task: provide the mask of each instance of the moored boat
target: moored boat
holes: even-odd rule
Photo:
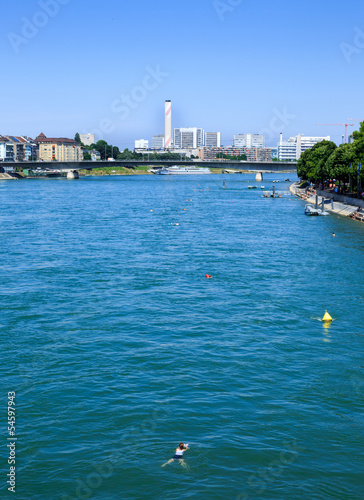
[[[318,216],[319,214],[317,209],[316,209],[312,206],[308,204],[305,207],[305,215],[312,216]]]
[[[329,215],[329,212],[326,211],[318,208],[316,208],[311,205],[307,204],[305,207],[305,215],[312,216],[325,216]]]

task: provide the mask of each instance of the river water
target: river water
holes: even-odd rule
[[[16,499],[82,499],[224,499],[239,500],[364,499],[363,460],[364,224],[333,215],[318,218],[304,216],[304,203],[289,195],[276,199],[264,199],[260,190],[247,189],[254,183],[254,175],[175,176],[85,177],[77,181],[53,180],[4,181],[0,183],[1,262],[0,267],[2,397],[3,405],[2,498],[11,497],[6,484],[9,471],[6,409],[7,393],[16,392]],[[262,185],[271,190],[275,178],[277,191],[288,192],[287,174],[266,174]],[[191,447],[185,454],[185,468],[176,461],[162,468],[181,440]],[[334,320],[330,326],[320,322],[326,308]]]

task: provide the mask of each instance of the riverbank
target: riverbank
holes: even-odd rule
[[[83,169],[79,170],[79,176],[99,176],[120,175],[153,175],[153,172],[150,171],[150,166],[139,166],[130,168],[117,166],[112,166],[108,167],[104,167],[96,168],[89,170]]]
[[[308,203],[315,205],[317,200],[319,205],[322,205],[322,200],[324,200],[324,207],[326,211],[347,217],[363,222],[364,222],[364,218],[363,201],[352,198],[346,198],[345,201],[334,201],[334,194],[323,191],[318,191],[314,190],[310,191],[299,187],[300,183],[294,183],[289,188],[290,192]]]
[[[18,173],[13,172],[11,173],[0,173],[0,180],[17,180],[24,177],[22,175]]]
[[[95,168],[91,170],[80,170],[79,173],[82,176],[100,176],[137,175],[155,175],[155,171],[153,171],[153,167],[149,165],[139,166],[127,168],[128,167],[121,167],[113,166],[107,167]],[[220,168],[210,168],[212,174],[222,174],[224,169]],[[244,170],[242,173],[246,173]]]

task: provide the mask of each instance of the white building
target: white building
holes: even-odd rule
[[[297,146],[295,138],[291,138],[287,140],[283,141],[282,137],[277,146],[278,152],[278,160],[285,161],[292,160],[296,161],[297,151]]]
[[[135,140],[135,150],[144,149],[148,149],[149,147],[149,141],[147,140],[142,139],[138,140]]]
[[[0,136],[0,167],[5,168],[3,169],[8,170],[9,168],[10,167],[6,168],[6,162],[13,162],[14,160],[14,150],[12,142],[6,137]],[[10,170],[12,170],[11,166]]]
[[[221,132],[206,132],[205,135],[205,146],[208,147],[221,147]]]
[[[165,143],[165,136],[163,135],[157,135],[152,137],[152,149],[164,149]]]
[[[205,138],[205,134],[203,129],[194,127],[187,128],[174,128],[174,142],[173,144],[175,149],[196,149],[200,147],[204,146]]]
[[[37,156],[37,145],[35,144],[33,139],[27,136],[23,136],[22,139],[25,141],[24,146],[24,160],[27,161],[32,160],[36,160]]]
[[[234,135],[234,147],[245,147],[250,149],[251,148],[264,148],[265,144],[265,140],[264,135],[260,134],[236,134],[238,135]]]
[[[281,133],[280,136],[280,141],[278,144],[278,160],[293,160],[295,161],[299,159],[301,155],[305,150],[310,149],[316,144],[324,140],[330,141],[330,136],[322,137],[313,137],[305,136],[302,134],[292,137],[287,140],[283,141]]]
[[[301,155],[306,149],[310,149],[316,144],[324,140],[330,141],[330,136],[322,137],[314,137],[304,136],[303,134],[299,134],[298,136],[297,134],[297,155],[298,153],[297,159],[299,159]]]
[[[80,139],[82,143],[86,146],[90,146],[93,144],[95,144],[95,135],[93,134],[80,134]]]
[[[202,147],[205,145],[205,131],[201,128],[197,128],[197,148]]]

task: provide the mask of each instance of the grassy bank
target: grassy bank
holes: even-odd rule
[[[95,168],[91,170],[79,170],[80,175],[104,176],[113,175],[142,175],[140,174],[147,175],[152,175],[148,170],[151,166],[146,166],[142,165],[144,166],[139,166],[130,168],[114,166],[107,167]]]

